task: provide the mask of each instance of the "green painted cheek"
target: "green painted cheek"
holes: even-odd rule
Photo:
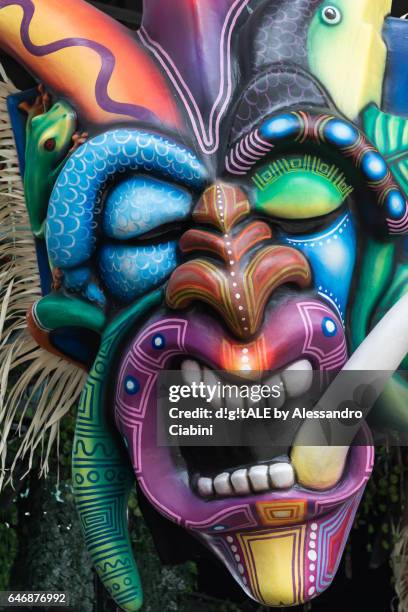
[[[284,176],[262,190],[256,189],[256,202],[255,209],[263,213],[274,217],[292,220],[308,219],[329,214],[338,208],[345,199],[334,184],[323,178],[311,175],[307,172],[300,172]]]

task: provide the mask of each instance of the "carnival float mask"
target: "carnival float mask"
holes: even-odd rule
[[[394,147],[406,146],[405,121],[380,111],[386,58],[382,29],[391,4],[388,0],[326,3],[314,0],[173,2],[146,1],[143,26],[135,37],[83,2],[0,1],[0,44],[19,58],[52,90],[52,99],[43,87],[35,101],[25,100],[21,106],[27,115],[25,174],[26,199],[38,250],[47,254],[53,278],[53,290],[31,308],[29,327],[41,346],[77,361],[82,357],[59,331],[65,328],[90,330],[101,338],[79,406],[73,460],[75,494],[86,541],[98,573],[115,600],[126,611],[141,606],[141,590],[127,532],[125,503],[133,478],[124,453],[125,448],[141,491],[155,509],[199,539],[223,562],[250,597],[268,606],[288,606],[308,601],[331,585],[372,466],[373,450],[366,432],[360,433],[360,446],[316,448],[293,444],[284,458],[253,447],[208,453],[157,446],[155,383],[160,371],[181,368],[187,381],[217,381],[214,371],[233,373],[247,383],[255,370],[283,383],[286,398],[301,397],[308,390],[313,369],[327,375],[346,366],[353,351],[363,365],[374,346],[363,341],[378,321],[374,309],[392,272],[385,264],[400,256],[398,236],[408,230],[408,213],[399,157],[389,170],[387,136],[398,131]],[[383,271],[375,297],[367,297],[367,270],[375,262]],[[396,370],[404,355],[399,342],[380,368]],[[185,26],[183,44],[173,25],[175,18]],[[302,384],[293,384],[289,371],[303,371]]]

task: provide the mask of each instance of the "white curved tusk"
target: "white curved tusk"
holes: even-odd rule
[[[408,353],[408,293],[393,306],[373,329],[353,354],[319,401],[318,408],[325,410],[335,410],[341,402],[353,396],[356,389],[362,385],[370,388],[369,405],[365,404],[365,414],[374,405],[387,383]],[[301,427],[296,437],[291,454],[292,464],[296,471],[299,483],[306,487],[321,490],[333,487],[340,479],[344,469],[349,447],[361,426],[361,422],[354,426],[344,426],[340,423],[329,421],[314,421],[308,420]],[[351,387],[349,371],[368,372],[367,376],[357,375]],[[343,446],[328,446],[333,439],[340,439]]]

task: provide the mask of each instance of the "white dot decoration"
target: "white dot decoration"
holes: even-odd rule
[[[340,304],[337,297],[332,294],[329,295],[329,291],[327,289],[323,289],[323,287],[319,287],[319,295],[328,301],[334,306],[338,313],[341,319],[343,325],[344,327],[344,314],[340,306]],[[332,297],[329,296],[331,295]]]
[[[323,236],[316,236],[307,240],[303,239],[286,238],[287,243],[305,247],[312,249],[318,248],[331,243],[333,238],[337,241],[339,237],[338,234],[343,234],[345,230],[348,226],[350,222],[350,216],[346,215],[333,229]]]
[[[314,573],[316,569],[315,561],[317,560],[316,544],[315,539],[316,541],[317,536],[316,532],[318,528],[318,523],[312,523],[310,527],[309,537],[308,544],[308,550],[307,554],[308,558],[312,563],[310,563],[309,568],[310,573],[309,578],[310,583],[315,583],[316,577]]]

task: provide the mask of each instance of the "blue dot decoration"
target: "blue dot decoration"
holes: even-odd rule
[[[327,337],[332,337],[336,335],[337,333],[337,325],[335,321],[329,317],[325,317],[322,322],[322,328],[323,334]]]
[[[339,119],[331,119],[325,126],[324,134],[327,141],[339,147],[345,147],[353,145],[358,140],[358,131],[354,127]]]
[[[160,334],[156,334],[152,339],[152,347],[157,350],[165,349],[166,343],[164,336]]]
[[[137,394],[140,389],[140,384],[138,380],[132,376],[128,375],[125,379],[124,383],[124,387],[127,394],[129,395],[133,395]]]
[[[218,531],[223,531],[228,528],[227,527],[227,526],[220,524],[213,526],[213,531],[220,532]]]
[[[387,166],[384,160],[379,153],[373,151],[369,151],[365,153],[362,159],[362,168],[364,173],[370,181],[381,181],[386,177],[387,173]]]
[[[402,218],[405,213],[407,204],[404,198],[400,192],[396,190],[391,190],[387,196],[386,205],[387,213],[390,218],[394,220],[398,220]]]
[[[299,118],[291,114],[284,114],[270,119],[263,124],[260,130],[261,135],[268,140],[276,141],[277,140],[283,140],[292,136],[296,136],[300,128]]]

